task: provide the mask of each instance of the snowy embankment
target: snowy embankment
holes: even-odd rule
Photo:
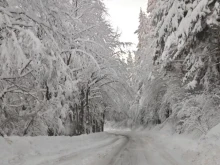
[[[195,160],[196,161],[198,165],[220,165],[220,124],[218,124],[218,125],[211,129],[207,135],[201,138],[199,142],[198,143],[198,151],[200,151]]]
[[[188,135],[188,136],[173,134],[172,129],[168,126],[170,125],[165,126],[165,128],[158,130],[158,128],[149,131],[149,130],[142,131],[145,136],[149,136],[154,137],[156,141],[169,150],[172,150],[174,158],[180,156],[186,161],[187,165],[220,165],[220,124],[217,125],[208,132],[208,134],[203,136],[199,138],[192,138],[192,136]]]
[[[86,164],[92,165],[99,164],[103,161],[110,161],[112,156],[111,154],[108,154],[109,157],[106,157],[107,153],[109,152],[113,154],[119,150],[119,149],[124,143],[126,139],[122,136],[119,136],[107,133],[96,133],[98,134],[85,135],[74,137],[10,137],[4,138],[0,137],[0,165],[66,165],[88,165]]]

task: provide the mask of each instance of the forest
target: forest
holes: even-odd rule
[[[127,79],[127,65],[119,56],[126,53],[126,47],[131,43],[123,43],[119,41],[119,34],[113,30],[111,26],[105,18],[107,12],[103,2],[99,0],[61,0],[38,0],[40,1],[32,0],[1,0],[0,3],[0,101],[0,136],[7,136],[15,135],[22,136],[33,136],[46,135],[50,136],[67,135],[78,135],[86,133],[99,132],[103,131],[105,117],[106,119],[112,116],[117,120],[125,116],[122,112],[129,107],[125,103],[132,98]]]
[[[220,0],[149,0],[148,5],[147,12],[141,10],[139,18],[140,25],[136,32],[139,38],[138,50],[135,55],[135,66],[133,69],[133,84],[135,91],[137,91],[136,99],[130,110],[136,113],[134,120],[136,124],[152,127],[161,123],[161,128],[168,123],[171,124],[176,133],[187,133],[196,131],[201,135],[207,134],[210,129],[220,123],[220,93],[219,88],[220,83],[219,79],[220,73]]]
[[[127,49],[132,43],[120,41],[120,33],[114,30],[106,18],[108,13],[103,0],[45,0],[0,0],[0,136],[37,136],[41,135],[50,136],[56,136],[65,135],[70,136],[96,132],[103,132],[105,121],[113,121],[121,126],[132,128],[140,126],[152,128],[157,125],[162,126],[170,122],[176,133],[181,133],[197,131],[202,135],[207,134],[210,129],[220,123],[220,41],[220,0],[148,0],[148,8],[140,10],[139,25],[136,32],[139,41],[136,51],[131,52]],[[127,54],[129,58],[123,59]]]

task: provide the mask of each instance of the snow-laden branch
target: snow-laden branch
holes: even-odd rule
[[[45,27],[51,30],[56,33],[58,33],[63,36],[65,36],[65,34],[64,34],[58,30],[49,25],[48,23],[41,20],[30,13],[23,11],[17,9],[7,8],[0,7],[0,12],[2,12],[6,14],[11,17],[13,17],[13,14],[17,14],[24,15],[28,18],[35,22],[36,23]],[[32,27],[33,25],[26,24],[22,22],[14,22],[14,25],[17,25],[29,27],[29,26]],[[12,23],[13,25],[13,22]]]
[[[92,43],[98,46],[104,50],[107,49],[105,47],[97,42],[87,39],[83,39],[80,38],[76,39],[73,41],[86,42]]]
[[[77,38],[75,37],[85,32],[90,30],[91,29],[95,27],[95,25],[91,25],[93,26],[90,26],[84,29],[79,32],[77,32],[76,35],[75,33],[73,38]]]
[[[15,25],[27,27],[29,28],[34,26],[32,24],[28,24],[24,22],[14,21],[10,22],[13,24],[11,25],[17,26]]]
[[[79,49],[75,49],[71,50],[65,50],[61,52],[61,54],[65,52],[71,52],[75,51],[76,52],[80,52],[86,55],[92,59],[92,60],[96,65],[99,70],[100,70],[100,67],[97,61],[93,56],[92,54],[86,52],[86,51]]]
[[[29,65],[32,61],[33,60],[29,60],[24,66],[21,70],[20,73],[20,75],[22,75],[24,71]],[[28,74],[29,74],[29,73],[28,72]]]
[[[18,76],[8,77],[2,77],[1,75],[0,80],[16,79],[23,78],[28,75],[32,72],[33,72],[33,70],[29,70],[29,71],[25,73]]]
[[[112,80],[114,81],[110,81],[100,85],[99,87],[102,87],[106,85],[118,82],[119,81]]]
[[[88,87],[90,87],[99,82],[103,80],[109,76],[107,75],[103,75],[103,76],[96,78],[91,82],[88,84]]]

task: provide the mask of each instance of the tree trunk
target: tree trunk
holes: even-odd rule
[[[4,133],[2,129],[0,127],[0,136],[4,137]]]
[[[95,119],[95,120],[95,132],[98,132],[98,126],[99,128],[98,123],[97,119]]]
[[[101,131],[104,132],[104,128],[105,116],[105,110],[102,114],[102,118],[101,127]]]
[[[86,106],[87,114],[86,118],[87,122],[86,120],[87,124],[86,122],[87,127],[89,127],[89,129],[85,128],[87,129],[86,132],[88,131],[89,134],[90,132],[90,128],[91,124],[90,117],[89,101],[89,97],[90,89],[88,86],[86,93]]]
[[[24,130],[23,132],[23,136],[27,135],[28,131],[28,130],[33,123],[34,121],[34,116],[30,121],[27,126]]]
[[[76,119],[76,123],[75,130],[76,128],[75,133],[77,135],[79,135],[79,116],[78,107],[76,103],[75,105]]]
[[[75,8],[76,8],[75,12],[75,16],[76,18],[78,14],[77,11],[78,13],[77,7],[78,9],[78,0],[75,0]]]
[[[84,118],[84,99],[85,93],[84,95],[84,91],[82,88],[81,93],[81,98],[79,99],[81,99],[80,114],[79,121],[80,119],[80,125],[79,134],[81,134],[85,133],[84,126],[84,121],[85,123]]]

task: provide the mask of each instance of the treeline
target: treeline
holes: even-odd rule
[[[138,48],[135,58],[135,66],[133,69],[133,80],[134,87],[138,93],[136,100],[131,107],[130,111],[136,115],[131,116],[134,122],[142,125],[149,126],[160,124],[164,125],[168,123],[172,125],[175,131],[179,133],[194,131],[196,130],[202,134],[206,134],[211,128],[220,122],[220,113],[219,109],[220,103],[220,52],[220,2],[217,0],[177,0],[149,0],[148,5],[147,12],[140,11],[140,25],[137,31],[139,38]]]
[[[52,136],[63,135],[81,135],[79,134],[103,131],[104,122],[106,112],[110,113],[112,109],[117,112],[121,110],[124,104],[130,97],[128,93],[126,64],[120,60],[119,56],[121,47],[125,43],[120,43],[118,39],[119,35],[113,31],[110,25],[105,19],[107,13],[104,5],[101,0],[36,0],[1,0],[0,3],[0,134],[3,136],[17,135],[22,136],[29,135],[33,136],[42,135],[48,135]]]

